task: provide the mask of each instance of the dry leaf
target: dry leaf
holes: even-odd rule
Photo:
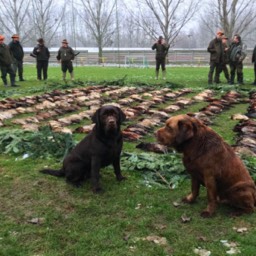
[[[142,240],[151,241],[155,243],[156,244],[162,245],[166,245],[167,243],[167,239],[165,237],[153,236],[147,236],[147,237],[142,239]]]
[[[182,204],[178,202],[177,202],[173,202],[173,206],[176,207],[178,207]]]
[[[202,256],[210,256],[211,254],[211,252],[206,250],[206,249],[199,248],[195,248],[194,251],[195,254]]]
[[[28,223],[35,224],[43,224],[45,222],[45,218],[33,218],[30,220],[28,220]]]
[[[184,214],[181,216],[181,219],[184,224],[185,223],[190,222],[191,221],[191,217],[189,217]]]
[[[231,250],[226,251],[226,253],[230,255],[235,254],[241,253],[241,252],[238,248],[234,247],[234,248],[229,249]]]
[[[249,230],[245,227],[237,228],[238,227],[233,227],[233,230],[237,231],[237,233],[245,233]]]

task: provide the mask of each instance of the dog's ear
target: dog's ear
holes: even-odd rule
[[[98,124],[100,123],[100,119],[99,121],[100,118],[99,115],[100,117],[100,112],[99,114],[100,110],[99,108],[92,116],[91,119],[93,123]]]
[[[194,130],[192,122],[189,120],[185,120],[187,119],[178,121],[178,133],[176,137],[176,141],[178,145],[181,144],[194,136]]]

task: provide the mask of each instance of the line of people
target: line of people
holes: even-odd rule
[[[240,35],[235,34],[230,45],[228,43],[228,37],[223,34],[225,33],[221,30],[218,30],[214,39],[210,41],[207,51],[210,53],[210,69],[208,75],[208,84],[210,85],[214,83],[221,83],[220,79],[220,75],[223,70],[223,72],[228,84],[232,85],[235,84],[235,76],[237,76],[237,81],[239,85],[243,85],[244,83],[243,66],[243,62],[247,55],[247,46],[243,43]],[[254,53],[252,58],[252,62],[254,62],[254,66],[255,80],[253,85],[256,85],[256,48],[255,46]],[[227,65],[229,65],[230,71],[228,70]]]
[[[0,35],[0,62],[1,76],[4,86],[7,87],[8,85],[7,78],[7,74],[9,74],[10,80],[10,85],[13,87],[18,87],[15,81],[16,73],[18,73],[19,81],[25,81],[23,74],[23,63],[24,53],[23,48],[19,40],[19,35],[15,34],[12,37],[12,41],[8,45],[4,43],[5,39],[4,35]],[[50,51],[45,45],[44,38],[39,38],[37,41],[38,44],[34,47],[33,52],[29,55],[36,59],[37,80],[47,80],[48,76],[48,67],[50,55]],[[66,82],[66,72],[69,71],[71,80],[74,80],[73,61],[76,55],[73,49],[68,45],[68,41],[65,39],[63,39],[62,44],[58,51],[56,58],[61,65],[62,75],[62,79]]]

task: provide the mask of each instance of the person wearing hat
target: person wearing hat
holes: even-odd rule
[[[159,36],[158,40],[153,44],[152,49],[152,50],[156,50],[156,57],[155,55],[156,63],[155,77],[156,81],[158,79],[160,66],[161,66],[162,72],[162,76],[165,81],[166,77],[166,71],[165,64],[166,56],[168,52],[170,46],[166,44],[166,43],[162,36]]]
[[[239,85],[243,85],[244,84],[243,79],[243,61],[247,55],[247,50],[246,52],[247,47],[242,41],[240,35],[236,34],[235,34],[233,38],[233,40],[230,47],[229,54],[230,74],[230,82],[231,86],[233,83],[234,85],[235,73],[237,73],[237,81]]]
[[[62,78],[65,82],[66,80],[66,75],[67,69],[70,74],[71,80],[74,80],[74,75],[72,59],[73,61],[75,57],[75,54],[73,50],[69,45],[68,47],[68,41],[65,39],[63,39],[62,44],[63,45],[59,48],[58,53],[56,57],[59,62],[61,62]]]
[[[222,37],[222,44],[224,53],[223,62],[221,68],[221,73],[223,70],[224,75],[227,80],[227,83],[230,83],[230,78],[229,71],[227,67],[227,64],[229,64],[229,54],[228,37],[224,35]]]
[[[0,35],[0,61],[1,77],[5,87],[9,86],[8,85],[7,80],[7,74],[9,74],[10,78],[11,86],[15,87],[19,86],[15,84],[15,73],[12,66],[13,62],[13,58],[10,51],[9,46],[4,43],[5,37],[2,35]]]
[[[22,45],[21,45],[19,40],[19,36],[18,34],[14,34],[12,37],[12,41],[9,44],[9,48],[13,56],[14,60],[13,66],[15,74],[16,74],[17,70],[18,70],[19,81],[25,81],[23,77],[23,63],[24,53]]]
[[[37,75],[37,79],[40,80],[42,80],[42,72],[43,74],[43,80],[47,80],[48,76],[47,71],[48,73],[48,66],[50,55],[49,49],[45,46],[43,38],[40,38],[36,41],[38,42],[37,46],[33,49],[33,53],[32,53],[36,58]]]
[[[209,85],[213,83],[213,74],[214,76],[214,82],[216,83],[220,83],[220,79],[219,79],[222,65],[224,57],[224,52],[222,42],[222,37],[224,34],[222,30],[218,30],[216,34],[216,37],[212,40],[210,42],[208,46],[207,50],[210,54],[210,69],[208,75],[208,83]]]

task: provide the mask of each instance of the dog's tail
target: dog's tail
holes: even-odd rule
[[[64,177],[65,175],[65,173],[62,169],[58,170],[48,169],[44,169],[39,171],[42,173],[47,174],[58,177]]]

